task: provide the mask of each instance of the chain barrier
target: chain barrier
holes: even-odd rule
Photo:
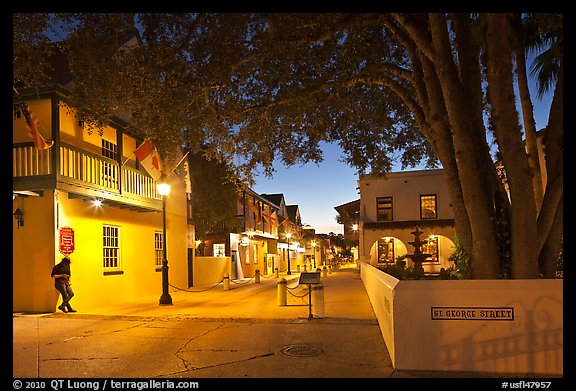
[[[299,282],[296,286],[291,288],[287,286],[287,292],[292,296],[298,298],[303,298],[309,295],[311,293],[309,292],[308,292],[301,296],[299,295],[297,295],[291,292],[291,290],[294,290],[298,288],[301,284]]]
[[[289,287],[287,284],[287,290],[292,290],[298,288],[298,287],[300,284],[301,283],[297,282],[296,286],[292,287]]]
[[[169,283],[168,285],[175,289],[182,291],[189,292],[204,292],[214,288],[224,281],[224,278],[214,285],[208,288],[200,290],[196,290],[184,289],[173,285]]]
[[[212,286],[208,288],[200,290],[194,290],[181,288],[173,285],[169,283],[168,285],[173,288],[178,290],[192,293],[199,292],[204,292],[214,288],[220,284],[223,283],[224,279],[223,277],[222,280],[221,280]],[[256,275],[255,273],[250,279],[244,282],[238,282],[234,280],[230,279],[229,281],[237,285],[244,285],[249,283],[253,280],[255,279]],[[288,290],[293,289],[297,289],[300,284],[298,283],[294,288],[287,287]],[[274,276],[274,274],[272,274],[268,276],[268,277],[260,275],[261,278],[269,278]],[[300,296],[296,296],[294,297],[298,297]]]
[[[237,282],[233,280],[230,280],[230,282],[231,282],[238,285],[244,285],[248,283],[254,279],[255,277],[255,275],[248,280],[249,281],[241,282]]]

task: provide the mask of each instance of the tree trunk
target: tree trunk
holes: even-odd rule
[[[540,210],[544,192],[543,188],[538,147],[537,142],[536,127],[533,114],[533,106],[531,100],[528,84],[525,55],[523,42],[524,38],[524,32],[520,14],[515,14],[515,47],[516,71],[525,133],[526,143],[526,148],[532,173],[535,202],[537,213]]]
[[[552,228],[540,252],[539,261],[539,272],[543,278],[555,278],[557,263],[562,246],[563,230],[563,203],[561,199],[558,207]]]
[[[563,197],[563,57],[561,52],[560,59],[560,66],[553,99],[551,105],[548,125],[545,130],[544,143],[544,151],[546,159],[546,171],[547,175],[546,188],[542,205],[538,219],[538,248],[540,252],[539,262],[541,271],[555,268],[559,253],[553,253],[554,249],[559,250],[563,237],[562,205]]]
[[[435,54],[434,61],[446,105],[446,110],[451,128],[454,151],[466,211],[469,218],[472,240],[472,250],[466,250],[471,260],[472,277],[478,279],[491,279],[497,277],[499,270],[499,260],[494,213],[493,184],[489,181],[492,177],[487,171],[486,161],[490,160],[477,138],[478,133],[477,126],[484,126],[473,120],[479,118],[474,111],[482,109],[473,105],[463,105],[467,98],[461,82],[458,77],[460,73],[454,61],[449,41],[446,17],[440,14],[430,14],[430,22],[433,50]]]
[[[515,103],[515,96],[513,86],[511,51],[510,41],[505,37],[509,37],[509,14],[488,14],[486,18],[487,22],[486,43],[488,91],[491,107],[491,116],[495,129],[495,133],[509,185],[511,204],[510,212],[511,224],[511,258],[512,278],[538,278],[537,227],[536,222],[537,218],[531,170],[522,140]]]

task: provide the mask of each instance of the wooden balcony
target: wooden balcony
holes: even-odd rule
[[[158,211],[162,208],[160,196],[157,192],[155,181],[144,172],[120,164],[116,161],[89,152],[67,144],[62,143],[58,151],[53,147],[47,150],[36,150],[32,143],[22,143],[13,145],[13,190],[31,190],[56,189],[68,192],[71,198],[80,197],[91,199],[98,198],[111,205],[140,211]]]

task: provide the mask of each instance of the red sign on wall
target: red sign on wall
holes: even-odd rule
[[[61,227],[59,231],[59,240],[60,252],[64,255],[70,255],[74,250],[74,230],[70,227]]]

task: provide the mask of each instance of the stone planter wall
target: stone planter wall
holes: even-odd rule
[[[563,375],[563,279],[541,280],[416,280],[400,281],[366,263],[361,263],[361,276],[377,318],[395,370],[458,371],[529,375]]]

